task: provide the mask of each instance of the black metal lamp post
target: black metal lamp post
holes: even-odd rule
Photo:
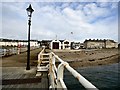
[[[27,57],[27,65],[26,70],[30,70],[30,31],[31,21],[32,13],[34,10],[32,8],[31,3],[27,9],[26,8],[28,16],[29,17],[28,24],[29,25],[28,30],[28,44]]]

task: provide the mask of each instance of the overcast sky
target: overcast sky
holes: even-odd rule
[[[18,3],[12,2],[3,2],[1,3],[0,4],[0,8],[2,8],[2,17],[2,22],[0,22],[2,27],[2,31],[0,35],[0,37],[4,38],[17,39],[27,39],[28,27],[28,19],[26,9],[31,3],[34,10],[34,11],[32,15],[31,37],[31,39],[43,40],[50,39],[55,39],[57,34],[57,39],[66,39],[78,41],[82,42],[86,39],[112,39],[116,41],[118,41],[118,2],[30,2],[16,2]]]

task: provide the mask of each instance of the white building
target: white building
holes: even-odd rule
[[[50,49],[65,49],[63,50],[67,49],[71,49],[71,42],[68,40],[52,40],[50,44]]]
[[[68,40],[64,40],[62,43],[63,49],[71,49],[71,42]]]
[[[37,47],[35,46],[39,46],[38,42],[35,40],[31,40],[30,42],[30,46]]]
[[[113,40],[106,40],[105,44],[106,46],[106,48],[118,48],[118,43]]]
[[[11,46],[17,46],[18,44],[18,42],[13,41],[12,43],[11,41]]]
[[[61,42],[58,40],[52,40],[50,44],[50,49],[61,49]]]
[[[0,46],[5,46],[6,45],[5,42],[1,41],[0,42]]]
[[[21,46],[19,47],[23,46],[27,46],[28,45],[28,41],[26,40],[13,40],[5,39],[1,39],[0,42],[0,46]],[[31,40],[30,42],[30,46],[37,47],[35,46],[39,46],[38,41],[36,40]]]
[[[3,43],[5,43],[5,46],[12,46],[12,42],[10,41],[11,42],[7,41]]]

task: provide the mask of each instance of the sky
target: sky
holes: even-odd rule
[[[118,2],[110,2],[107,0],[105,2],[98,0],[98,2],[49,2],[2,2],[1,1],[0,6],[2,14],[0,14],[0,18],[2,18],[2,22],[0,22],[0,27],[2,27],[2,29],[0,32],[0,38],[19,39],[23,39],[27,40],[28,30],[28,18],[26,10],[30,3],[31,4],[34,11],[32,15],[31,35],[31,39],[40,40],[45,40],[60,39],[64,40],[65,39],[83,42],[86,39],[112,39],[116,41],[118,41],[118,16],[119,18],[118,11]]]

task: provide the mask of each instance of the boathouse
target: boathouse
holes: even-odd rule
[[[61,49],[66,50],[67,49],[71,49],[71,42],[68,40],[52,40],[50,46],[51,49]]]
[[[50,44],[50,48],[53,49],[61,49],[61,42],[58,40],[52,40]]]

